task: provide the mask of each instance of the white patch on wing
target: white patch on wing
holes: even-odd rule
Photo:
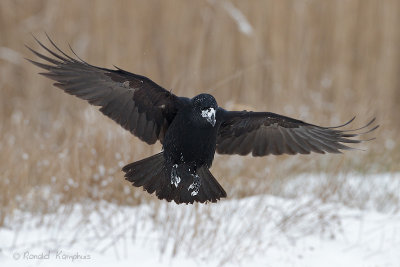
[[[177,188],[181,180],[180,176],[177,174],[177,170],[178,166],[179,165],[175,164],[172,166],[171,175],[171,184],[175,185],[176,189]]]

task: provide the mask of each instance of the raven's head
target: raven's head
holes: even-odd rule
[[[214,128],[216,121],[216,112],[218,108],[218,105],[215,99],[212,95],[206,94],[201,94],[196,96],[191,100],[194,108],[195,116],[201,120],[199,121],[204,121],[211,124]]]

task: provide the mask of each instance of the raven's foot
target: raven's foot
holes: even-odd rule
[[[176,164],[172,166],[171,175],[171,184],[172,184],[177,188],[181,180],[181,179],[177,172],[178,165]]]
[[[188,187],[188,191],[192,190],[191,195],[192,196],[196,196],[199,192],[199,191],[201,184],[200,177],[196,174],[191,174],[194,180],[192,184]]]

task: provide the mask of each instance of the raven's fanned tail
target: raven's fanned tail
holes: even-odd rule
[[[155,193],[159,199],[165,199],[168,201],[174,201],[179,204],[182,203],[187,203],[199,202],[203,203],[208,201],[215,202],[221,198],[226,197],[226,193],[222,187],[217,181],[206,167],[202,167],[198,169],[196,175],[185,169],[185,165],[175,170],[171,167],[167,167],[162,152],[161,153],[127,165],[122,169],[125,173],[125,179],[132,183],[133,186],[142,187],[149,193]],[[178,178],[174,183],[171,179],[173,171]]]

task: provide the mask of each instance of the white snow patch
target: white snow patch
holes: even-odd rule
[[[314,197],[312,184],[316,184],[324,177],[299,176],[288,183],[286,197],[261,195],[242,199],[230,199],[207,205],[179,205],[162,201],[145,203],[135,207],[119,206],[102,202],[87,202],[70,206],[58,205],[57,212],[42,216],[16,210],[11,217],[6,217],[4,227],[0,229],[0,266],[93,266],[97,267],[114,265],[123,266],[238,266],[306,266],[310,267],[363,266],[400,266],[400,210],[380,211],[373,205],[367,205],[365,209],[349,208],[331,198],[324,201]],[[370,190],[373,197],[378,188],[382,187],[392,191],[392,187],[383,185],[395,184],[400,175],[378,175],[364,178],[363,183],[371,185]],[[362,193],[367,186],[360,186],[361,178],[349,175],[347,184],[357,186]],[[304,190],[303,194],[288,196],[295,190]],[[400,192],[395,189],[388,194]],[[300,183],[308,179],[310,183]]]

